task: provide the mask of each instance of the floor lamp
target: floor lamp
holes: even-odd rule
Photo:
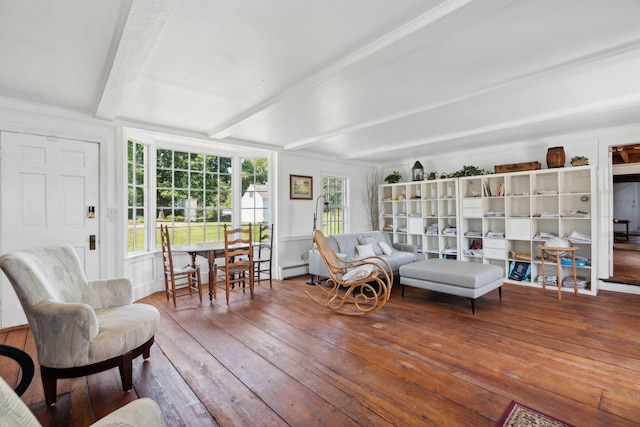
[[[317,223],[318,215],[317,217],[318,205],[321,198],[324,202],[323,203],[323,213],[329,211],[329,204],[325,197],[321,195],[316,199],[316,203],[314,212],[313,217],[313,225],[312,236],[317,228]],[[319,279],[314,279],[313,274],[310,279],[305,282],[306,284],[311,285],[315,285],[321,282]],[[316,241],[312,240],[312,248],[316,247],[315,246],[315,242]]]

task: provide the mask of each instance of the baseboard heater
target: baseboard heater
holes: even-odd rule
[[[289,278],[308,274],[308,263],[303,263],[305,264],[301,264],[281,267],[280,269],[281,273],[280,275],[283,280]]]

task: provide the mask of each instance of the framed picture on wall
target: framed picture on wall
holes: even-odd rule
[[[309,176],[290,175],[290,199],[294,199],[313,200],[313,177]]]

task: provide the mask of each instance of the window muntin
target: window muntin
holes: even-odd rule
[[[347,179],[343,177],[327,176],[323,176],[323,196],[329,204],[328,212],[322,212],[322,227],[324,235],[339,234],[346,232],[345,223],[346,225],[347,203]]]
[[[127,231],[128,243],[128,253],[148,250],[148,241],[145,228],[146,220],[146,198],[147,186],[146,182],[147,150],[146,146],[132,140],[127,140],[127,163],[128,173],[127,188],[128,194],[127,203],[128,233]]]
[[[156,207],[157,213],[156,235],[160,236],[158,223],[170,224],[173,232],[172,241],[174,245],[184,245],[219,241],[223,239],[222,229],[225,223],[231,225],[232,217],[232,158],[185,151],[166,149],[156,149]],[[159,237],[155,241],[161,242]]]
[[[268,178],[268,158],[248,158],[241,160],[242,179],[241,192],[242,196],[241,201],[241,224],[251,223],[253,224],[270,222],[269,203]]]

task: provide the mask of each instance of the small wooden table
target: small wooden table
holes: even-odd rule
[[[629,226],[630,220],[627,220],[613,219],[613,223],[616,224],[622,224],[626,226],[626,230],[624,233],[625,240],[628,241],[629,239]]]
[[[225,254],[225,241],[220,241],[218,242],[214,242],[171,247],[174,252],[188,252],[192,259],[192,265],[195,269],[196,257],[199,255],[207,259],[209,268],[208,279],[210,301],[213,297],[214,276],[215,262],[215,258],[224,258]]]
[[[562,286],[561,267],[561,262],[560,258],[563,253],[570,252],[572,256],[574,287],[574,292],[575,296],[578,296],[578,289],[577,274],[575,253],[580,249],[576,246],[566,247],[548,247],[543,245],[539,245],[538,248],[542,251],[541,256],[542,261],[541,266],[542,284],[543,292],[546,291],[545,262],[545,251],[550,252],[555,252],[557,268],[557,279],[558,299],[561,299]]]
[[[212,295],[214,283],[214,278],[215,258],[223,258],[225,254],[224,242],[212,242],[210,243],[205,243],[182,246],[175,246],[171,248],[175,252],[188,252],[192,259],[192,266],[195,266],[196,257],[199,255],[207,259],[209,268],[208,279],[210,301],[212,299]]]

